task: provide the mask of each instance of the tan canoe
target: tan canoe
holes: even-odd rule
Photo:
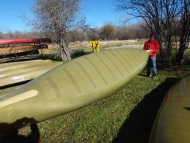
[[[3,134],[19,128],[23,126],[49,119],[60,115],[77,109],[99,100],[104,98],[112,94],[124,86],[138,74],[145,66],[147,62],[148,57],[148,53],[142,50],[120,48],[120,49],[107,50],[90,54],[71,60],[56,67],[43,74],[14,91],[0,98],[0,116],[0,124],[0,134]]]
[[[40,59],[36,59],[38,60],[34,60],[20,61],[14,62],[2,63],[0,64],[0,68],[8,67],[11,66],[19,64],[24,64],[34,62],[40,62],[44,60]]]
[[[55,64],[49,63],[51,64],[47,64],[43,63],[45,64],[41,64],[33,66],[29,66],[21,68],[14,69],[10,70],[6,71],[8,70],[4,71],[1,71],[0,74],[0,80],[1,78],[2,77],[9,76],[10,75],[22,73],[31,71],[38,70],[45,68],[51,68],[55,66],[53,65],[57,65],[59,64]]]
[[[0,64],[0,73],[9,71],[13,71],[14,73],[14,70],[19,69],[30,67],[45,65],[49,65],[53,63],[52,62],[51,60],[33,60],[35,61],[20,62],[8,63],[4,64]]]
[[[171,88],[167,94],[165,99],[163,101],[156,118],[154,123],[150,137],[150,139],[149,143],[190,143],[190,75],[177,82],[172,88]]]
[[[33,50],[37,49],[35,50],[40,49],[47,49],[48,48],[47,44],[43,44],[45,45],[31,45],[21,46],[7,47],[1,47],[0,49],[0,53],[12,53],[24,51],[29,51]]]
[[[63,63],[55,63],[53,64],[52,64],[48,66],[37,67],[36,70],[32,70],[28,71],[15,74],[8,75],[0,78],[0,87],[9,86],[7,85],[15,84],[17,83],[26,81],[31,80],[37,77],[51,69]]]

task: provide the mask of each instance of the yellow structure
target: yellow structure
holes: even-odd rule
[[[90,41],[90,45],[91,45],[94,52],[99,52],[99,49],[100,41]]]

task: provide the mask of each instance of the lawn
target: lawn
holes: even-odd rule
[[[177,81],[190,73],[190,63],[185,59],[185,65],[181,68],[166,68],[158,64],[158,76],[156,80],[146,77],[146,70],[141,71],[133,80],[115,93],[104,99],[69,113],[59,116],[55,118],[44,121],[34,125],[23,128],[15,132],[0,139],[0,143],[33,143],[37,142],[42,143],[112,143],[148,143],[149,137],[154,120],[161,103],[170,87],[174,85]],[[190,51],[188,51],[189,56],[190,55]]]

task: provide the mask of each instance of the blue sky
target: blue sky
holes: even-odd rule
[[[29,6],[31,6],[34,1],[32,0],[0,0],[0,12],[1,14],[0,31],[6,32],[10,31],[14,32],[15,31],[28,31],[31,29],[24,22],[22,18],[18,16],[21,15],[21,13],[25,13],[29,18],[33,16],[31,12],[30,14]],[[114,12],[114,5],[113,0],[83,0],[82,4],[83,8],[84,8],[82,12],[83,14],[86,18],[87,23],[89,23],[94,27],[100,27],[104,24],[108,22],[112,22],[114,24],[118,24],[121,19],[121,17],[118,13]]]
[[[108,22],[112,22],[114,24],[118,24],[116,23],[120,20],[117,20],[121,17],[120,16],[117,12],[114,12],[114,0],[83,0],[83,4],[85,8],[85,9],[83,13],[85,17],[86,15],[87,22],[97,27],[101,27],[104,24]]]
[[[25,25],[25,24],[21,18],[18,16],[20,16],[22,12],[24,12],[26,13],[28,17],[32,16],[32,15],[29,10],[29,5],[31,5],[33,1],[31,0],[0,0],[0,14],[1,12],[0,18],[1,16],[0,25],[0,31],[6,32],[11,31],[26,31],[30,29]]]

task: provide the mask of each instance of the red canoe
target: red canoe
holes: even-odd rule
[[[23,39],[0,39],[0,44],[14,44],[29,43],[50,43],[51,41],[51,39],[47,38],[25,38]]]

